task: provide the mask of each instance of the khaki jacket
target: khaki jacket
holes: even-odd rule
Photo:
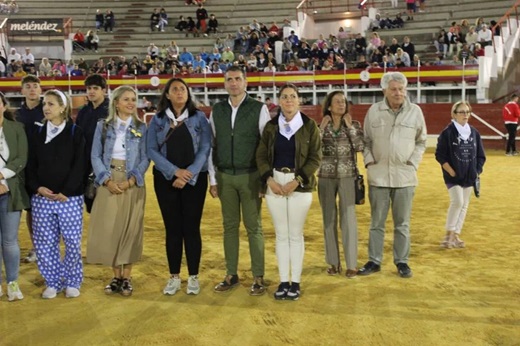
[[[367,170],[368,184],[372,186],[398,188],[416,186],[418,181],[416,172],[426,147],[427,134],[425,121],[422,111],[419,106],[413,104],[406,98],[402,107],[398,112],[394,113],[387,104],[386,99],[371,106],[364,120],[364,131],[365,139],[364,160]]]

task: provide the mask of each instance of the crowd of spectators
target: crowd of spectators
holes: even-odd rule
[[[9,14],[15,14],[19,12],[19,7],[18,3],[14,0],[10,1],[10,2],[7,0],[3,0],[0,4],[0,13]]]
[[[454,64],[462,64],[465,60],[466,64],[478,62],[478,56],[484,56],[484,48],[489,45],[492,45],[493,35],[500,35],[501,26],[496,26],[496,22],[492,20],[487,24],[481,16],[475,21],[475,25],[470,25],[466,18],[459,23],[453,21],[448,29],[440,28],[434,40],[434,45],[436,49],[436,54],[440,61],[451,58]],[[492,27],[495,27],[495,32],[490,31]]]

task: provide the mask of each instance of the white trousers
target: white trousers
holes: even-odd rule
[[[306,217],[312,202],[312,193],[303,192],[294,192],[288,197],[275,195],[268,186],[265,198],[269,210],[272,217],[276,235],[276,254],[278,262],[280,282],[295,282],[300,283],[304,256],[304,243],[303,230]],[[274,170],[274,180],[283,186],[294,179],[294,173],[282,173]]]
[[[471,195],[473,191],[473,187],[464,187],[456,185],[447,190],[449,194],[450,200],[450,204],[448,210],[446,224],[446,231],[453,231],[457,234],[460,234],[464,223]]]
[[[391,6],[394,8],[398,7],[398,0],[391,0]]]

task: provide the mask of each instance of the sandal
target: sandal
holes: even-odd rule
[[[336,275],[341,273],[342,271],[341,265],[339,263],[337,266],[331,265],[326,271],[328,275]]]
[[[440,244],[441,247],[443,248],[450,249],[454,247],[455,247],[455,239],[453,236],[453,232],[448,232],[450,233],[446,234],[444,239]]]
[[[122,283],[122,280],[123,279],[114,277],[112,280],[104,289],[105,294],[109,295],[120,292]]]
[[[453,242],[453,246],[457,248],[463,248],[465,247],[465,243],[464,241],[460,239],[458,235],[455,235],[455,238]]]
[[[121,295],[126,296],[131,296],[133,291],[133,288],[131,283],[131,279],[127,278],[123,278],[125,279],[122,279],[121,291]]]

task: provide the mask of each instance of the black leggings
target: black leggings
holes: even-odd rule
[[[207,176],[207,172],[200,172],[195,186],[187,184],[181,190],[172,186],[173,180],[166,180],[162,174],[154,168],[154,186],[164,223],[166,232],[166,251],[170,274],[179,274],[181,265],[183,250],[183,245],[185,246],[186,256],[189,275],[198,275],[201,255],[202,243],[200,231],[200,224],[208,185]]]
[[[505,126],[508,132],[508,139],[506,149],[506,153],[512,153],[516,151],[516,140],[517,124],[510,123],[506,123]]]

